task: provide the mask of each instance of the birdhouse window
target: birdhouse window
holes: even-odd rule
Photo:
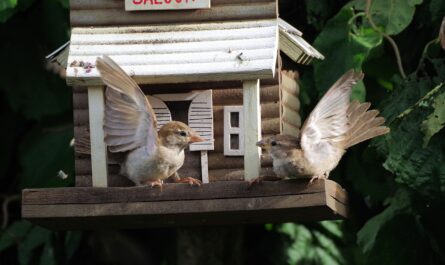
[[[243,106],[225,106],[224,109],[224,156],[244,156],[244,137],[243,130],[244,132],[243,110]]]
[[[196,92],[172,94],[157,94],[147,97],[152,105],[158,121],[158,130],[165,124],[172,121],[172,112],[168,106],[168,102],[175,102],[175,105],[182,105],[177,102],[190,102],[188,110],[187,121],[185,121],[189,126],[197,132],[200,136],[206,140],[205,142],[196,143],[190,145],[190,151],[205,151],[214,150],[213,116],[213,111],[212,90],[205,90]],[[176,111],[179,113],[185,112],[186,110],[181,109]],[[174,120],[182,120],[175,116]]]

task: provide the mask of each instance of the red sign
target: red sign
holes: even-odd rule
[[[210,0],[125,0],[125,11],[152,10],[168,10],[189,9],[201,9],[210,8],[211,5]]]

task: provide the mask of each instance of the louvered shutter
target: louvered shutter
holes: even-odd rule
[[[214,143],[213,120],[213,111],[212,90],[206,90],[199,93],[192,101],[189,109],[188,118],[188,125],[197,132],[200,136],[206,140],[205,142],[195,143],[190,146],[190,151],[199,151],[214,150]]]
[[[155,113],[157,120],[157,130],[159,130],[162,126],[171,121],[172,121],[171,113],[168,107],[163,101],[158,98],[154,96],[147,96],[148,99]]]

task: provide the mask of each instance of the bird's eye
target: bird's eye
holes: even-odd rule
[[[271,144],[271,146],[276,146],[277,144],[277,142],[276,141],[272,141]]]
[[[183,137],[187,136],[187,133],[185,131],[181,131],[180,130],[179,135]]]

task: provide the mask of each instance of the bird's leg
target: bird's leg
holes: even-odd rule
[[[163,181],[159,179],[158,180],[152,181],[148,180],[143,182],[142,184],[145,185],[153,187],[151,188],[158,187],[159,187],[162,192],[163,185]]]
[[[171,177],[173,177],[173,181],[176,183],[187,183],[191,185],[191,186],[195,185],[197,186],[201,186],[201,181],[197,179],[190,177],[183,177],[182,179],[176,171],[175,174]]]
[[[264,181],[276,181],[283,180],[283,178],[276,176],[271,175],[267,175],[265,176],[261,176],[253,179],[249,181],[249,189],[253,186],[260,184]]]
[[[329,175],[330,172],[325,172],[324,174],[320,175],[316,175],[312,177],[309,183],[309,185],[313,184],[316,181],[320,179],[327,179]]]

